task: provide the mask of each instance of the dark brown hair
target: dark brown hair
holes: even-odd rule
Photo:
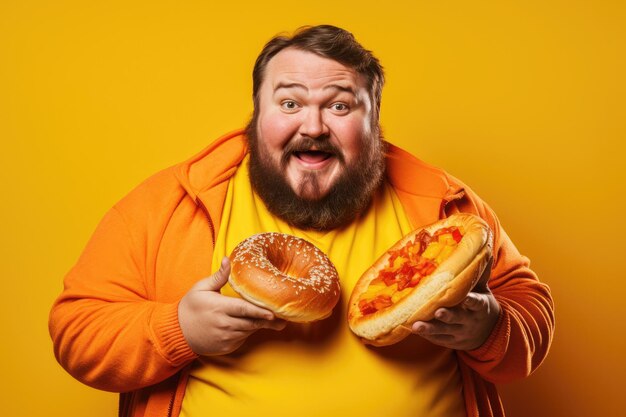
[[[258,112],[259,98],[259,90],[263,80],[266,66],[273,57],[282,50],[290,47],[314,53],[320,56],[334,60],[353,69],[366,78],[369,93],[373,103],[372,120],[377,125],[379,116],[382,89],[384,82],[384,74],[383,69],[378,60],[371,52],[358,43],[351,33],[343,29],[329,25],[320,25],[318,26],[307,26],[299,28],[292,36],[276,36],[267,43],[257,58],[253,71],[253,97],[255,109],[255,113]]]

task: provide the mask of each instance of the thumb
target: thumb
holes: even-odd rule
[[[217,271],[209,277],[199,281],[194,285],[194,289],[198,290],[207,291],[218,291],[227,283],[230,273],[230,261],[228,257],[224,257],[222,260],[221,265],[218,271]]]

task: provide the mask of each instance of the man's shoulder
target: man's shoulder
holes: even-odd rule
[[[448,195],[457,193],[466,188],[465,184],[441,168],[430,164],[418,158],[414,155],[403,149],[393,144],[387,143],[387,151],[386,155],[387,169],[387,176],[389,181],[393,186],[411,194],[427,197],[440,198],[444,198]]]
[[[200,195],[212,188],[232,175],[241,161],[242,161],[247,152],[247,144],[242,128],[221,136],[211,143],[201,151],[190,158],[174,167],[175,176],[188,193],[192,195]]]
[[[164,169],[148,177],[134,188],[114,205],[116,209],[127,215],[137,214],[142,215],[158,208],[162,208],[168,205],[167,201],[179,201],[186,192],[176,177],[176,165]]]
[[[495,214],[484,200],[473,191],[471,187],[443,169],[429,164],[419,159],[408,152],[392,144],[388,150],[387,162],[388,180],[395,189],[399,190],[398,194],[406,204],[412,214],[419,220],[416,224],[426,224],[437,216],[448,215],[457,212],[463,212],[475,214],[488,221],[492,228],[496,228],[498,223]],[[430,211],[430,216],[421,217],[424,212]]]
[[[218,138],[202,150],[188,159],[157,172],[147,178],[133,189],[115,205],[118,210],[130,214],[137,213],[141,215],[151,211],[167,212],[175,209],[177,205],[186,200],[194,203],[197,197],[228,177],[232,167],[236,167],[246,150],[241,130],[237,130]]]

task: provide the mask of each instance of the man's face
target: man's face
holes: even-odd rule
[[[371,119],[371,103],[363,77],[350,68],[330,59],[324,58],[309,52],[287,48],[272,58],[265,69],[265,76],[260,88],[254,116],[247,129],[250,151],[250,178],[252,186],[272,213],[291,224],[304,229],[326,230],[346,225],[365,209],[382,180],[384,173],[384,153],[378,125],[373,125]]]
[[[315,200],[325,196],[347,168],[355,163],[359,154],[367,146],[363,142],[370,139],[368,135],[371,131],[370,113],[371,105],[364,78],[354,70],[336,61],[297,49],[287,48],[273,57],[266,67],[264,80],[259,90],[259,112],[257,120],[257,131],[261,153],[283,171],[285,178],[296,194],[302,198]]]

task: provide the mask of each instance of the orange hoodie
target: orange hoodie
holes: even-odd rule
[[[179,327],[177,315],[178,302],[196,281],[211,274],[211,258],[229,180],[247,152],[245,138],[240,130],[222,137],[191,159],[152,176],[114,206],[101,221],[76,264],[65,277],[63,291],[52,307],[49,326],[57,359],[68,372],[82,382],[98,389],[120,392],[120,416],[178,416],[185,389],[189,365],[196,357],[187,344]],[[472,417],[505,415],[494,384],[527,376],[538,367],[548,352],[554,328],[553,303],[548,287],[540,282],[505,233],[491,209],[467,187],[441,170],[427,165],[395,146],[389,144],[387,158],[387,179],[394,188],[412,224],[416,228],[459,211],[477,214],[487,221],[494,232],[494,263],[489,286],[502,308],[502,313],[489,339],[475,351],[457,352],[462,377],[467,415]]]

